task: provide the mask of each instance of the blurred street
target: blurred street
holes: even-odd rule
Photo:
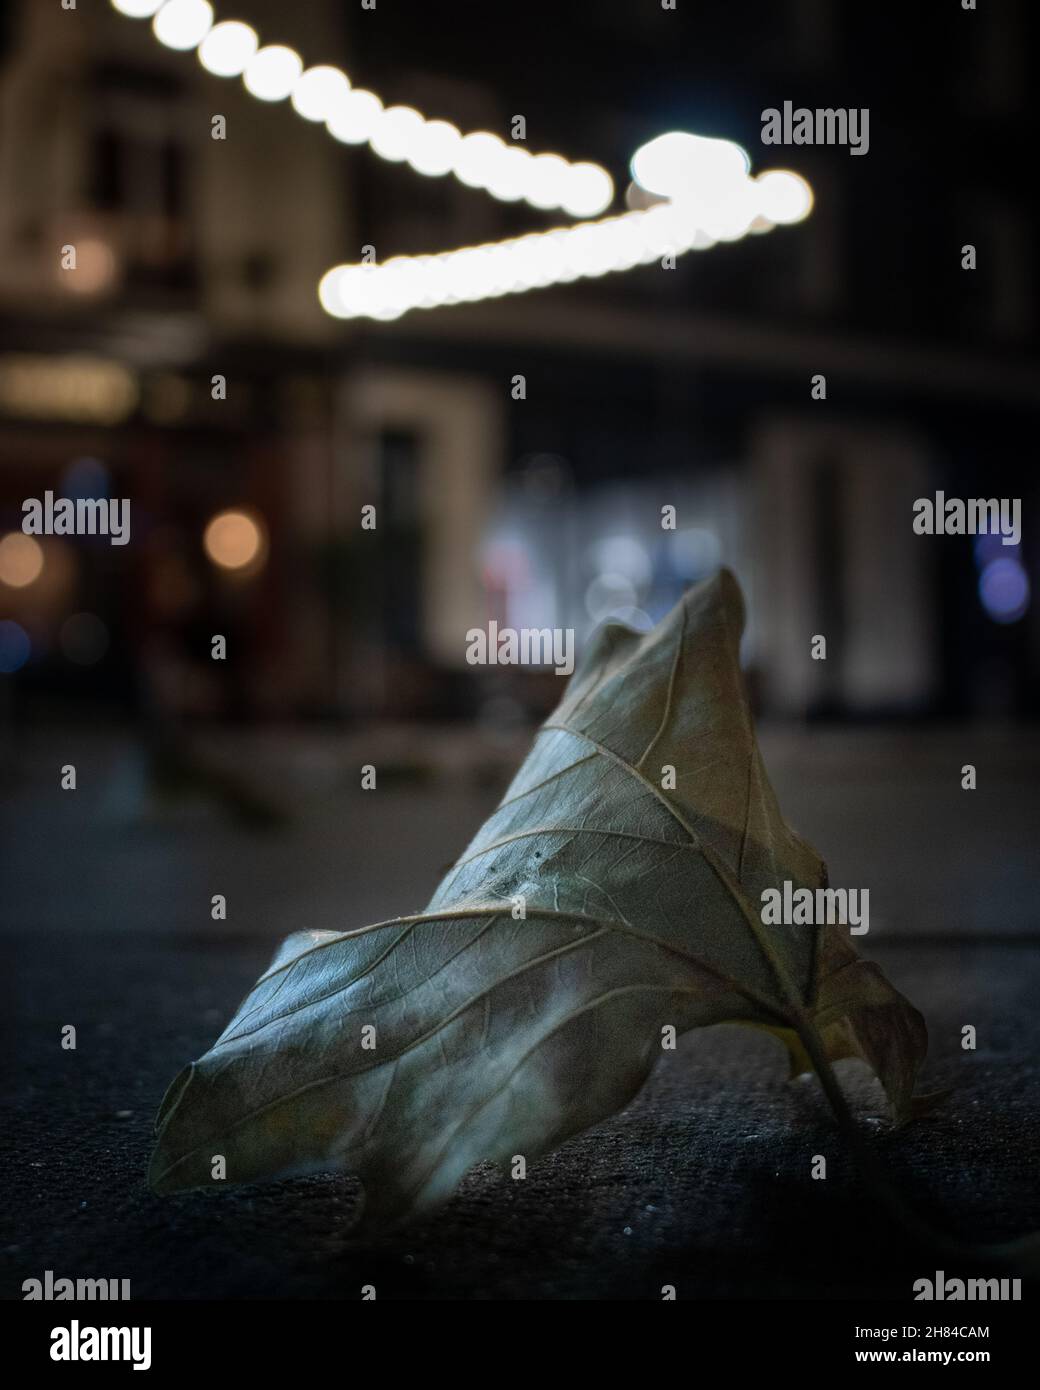
[[[629,1109],[532,1166],[526,1184],[481,1167],[440,1215],[373,1248],[357,1248],[346,1234],[358,1189],[349,1179],[317,1177],[252,1188],[157,1199],[143,1186],[154,1112],[173,1074],[208,1047],[286,932],[301,927],[343,928],[420,908],[498,795],[516,750],[454,735],[413,745],[390,729],[360,739],[258,739],[223,755],[280,800],[289,818],[281,828],[248,830],[205,801],[137,801],[130,745],[82,735],[48,736],[49,759],[25,742],[5,774],[27,782],[5,808],[4,1007],[16,1061],[3,1127],[9,1188],[2,1240],[5,1290],[46,1269],[130,1278],[133,1297],[359,1297],[361,1283],[375,1282],[382,1298],[658,1297],[666,1281],[683,1297],[907,1297],[911,1280],[934,1269],[934,1255],[911,1246],[864,1190],[813,1082],[784,1085],[784,1061],[772,1040],[732,1027],[688,1036]],[[1037,1180],[1038,1038],[1037,862],[1028,855],[1027,829],[1037,821],[1036,747],[966,730],[892,734],[844,729],[766,734],[763,751],[787,814],[830,860],[832,882],[871,886],[871,933],[857,943],[925,1013],[932,1038],[925,1085],[952,1087],[946,1102],[882,1147],[894,1172],[930,1219],[988,1239],[1040,1226]],[[75,760],[81,789],[70,795],[25,772]],[[359,790],[360,746],[388,775],[374,794]],[[979,791],[960,792],[959,768],[973,754],[979,767]],[[227,894],[227,923],[209,920],[210,893]],[[807,1178],[814,1153],[829,1157],[827,1183]],[[77,1051],[60,1050],[60,1027],[77,1025]],[[960,1050],[963,1024],[978,1028],[978,1051]],[[865,1105],[877,1099],[872,1083],[852,1072]],[[62,832],[45,839],[36,820],[43,812]]]
[[[303,928],[339,930],[420,909],[499,798],[530,742],[522,729],[498,739],[455,728],[377,726],[365,733],[215,731],[195,742],[211,765],[252,789],[275,823],[258,828],[199,781],[167,792],[148,786],[141,747],[122,736],[73,729],[27,733],[10,753],[4,774],[9,795],[0,800],[0,833],[10,850],[2,911],[6,931],[140,932],[208,935],[210,897],[219,891],[228,899],[227,931],[271,950],[285,933]],[[1040,739],[1030,729],[971,727],[766,729],[759,742],[785,817],[823,854],[833,884],[871,889],[871,927],[865,946],[895,935],[1026,936],[1037,931],[1040,872],[1034,834],[1040,815]],[[60,791],[58,769],[69,762],[77,766],[77,792]],[[378,769],[377,790],[361,791],[359,769],[369,762]],[[961,791],[961,767],[970,762],[978,768],[978,790]]]

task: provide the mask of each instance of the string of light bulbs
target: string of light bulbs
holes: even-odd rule
[[[209,0],[110,0],[114,8],[127,17],[152,20],[153,33],[166,46],[179,51],[196,50],[204,69],[219,77],[240,76],[253,97],[270,103],[287,99],[302,118],[323,123],[333,136],[346,144],[366,144],[385,160],[404,163],[429,178],[450,174],[469,187],[483,189],[502,201],[524,200],[542,210],[561,209],[583,223],[431,255],[399,256],[380,264],[342,264],[327,271],[318,287],[319,301],[332,317],[393,320],[410,311],[491,298],[625,270],[803,220],[812,209],[813,195],[807,181],[789,170],[771,170],[751,177],[748,154],[735,142],[670,131],[638,149],[631,162],[633,185],[646,206],[619,215],[597,218],[613,200],[614,184],[606,170],[589,162],[570,163],[556,154],[533,154],[483,130],[464,135],[447,121],[428,120],[410,106],[385,107],[377,94],[353,88],[345,72],[326,64],[305,69],[298,53],[283,45],[262,46],[254,29],[239,21],[216,21]]]
[[[405,105],[386,106],[376,93],[353,87],[345,71],[326,64],[306,68],[298,52],[283,44],[262,45],[255,29],[240,20],[217,21],[210,0],[110,0],[114,9],[127,18],[151,19],[153,34],[163,45],[177,51],[195,51],[205,70],[221,78],[241,77],[246,90],[258,100],[271,103],[287,100],[303,119],[322,124],[342,144],[367,145],[384,160],[406,164],[417,173],[429,177],[452,176],[467,187],[484,190],[503,202],[524,201],[541,210],[561,210],[578,219],[600,215],[614,199],[614,183],[606,169],[590,161],[570,162],[555,153],[534,154],[487,131],[462,132],[449,121],[425,118],[419,111]]]
[[[318,285],[322,308],[334,317],[392,320],[409,311],[492,298],[626,270],[770,230],[779,224],[801,221],[811,206],[811,192],[798,175],[776,169],[753,179],[746,177],[711,197],[665,199],[644,210],[433,255],[399,256],[380,264],[342,264],[329,270]]]

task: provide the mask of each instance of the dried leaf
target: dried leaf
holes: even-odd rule
[[[744,611],[735,579],[726,571],[698,586],[651,632],[640,635],[614,623],[601,630],[498,808],[444,879],[424,913],[341,933],[300,932],[288,939],[214,1047],[174,1081],[162,1106],[149,1180],[162,1192],[210,1183],[213,1155],[224,1155],[228,1180],[249,1181],[332,1168],[359,1174],[366,1189],[366,1225],[395,1221],[445,1201],[474,1162],[541,1154],[628,1103],[661,1054],[662,1033],[737,1020],[773,1030],[788,1046],[794,1072],[815,1066],[840,1108],[828,1060],[858,1055],[877,1072],[898,1122],[907,1119],[927,1037],[921,1015],[849,944],[846,927],[763,926],[760,893],[789,879],[802,888],[826,885],[823,862],[783,821],[757,749],[737,658]],[[375,1048],[363,1047],[364,1027],[375,1026]]]

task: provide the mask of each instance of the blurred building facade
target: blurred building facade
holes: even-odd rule
[[[622,275],[373,324],[329,319],[315,294],[322,273],[372,244],[380,257],[450,248],[553,224],[553,219],[343,146],[281,104],[263,105],[96,0],[72,10],[25,0],[8,7],[0,91],[0,532],[18,531],[23,498],[55,494],[130,497],[134,539],[123,551],[96,537],[46,540],[39,575],[0,572],[8,671],[35,706],[78,692],[88,704],[167,700],[186,713],[240,717],[470,712],[492,687],[465,665],[465,631],[492,618],[514,626],[590,626],[610,612],[656,620],[687,584],[726,562],[739,573],[750,601],[747,658],[763,708],[784,715],[997,715],[1030,711],[1040,677],[1037,604],[1011,616],[980,599],[979,580],[993,557],[966,537],[918,538],[911,531],[912,500],[929,495],[1021,497],[1025,529],[1013,561],[1037,588],[1031,448],[1038,412],[1036,229],[1023,162],[1028,93],[1023,56],[1038,24],[1024,0],[970,16],[971,28],[901,14],[897,39],[885,19],[821,0],[731,5],[710,17],[609,5],[569,17],[534,5],[500,31],[483,4],[414,7],[414,19],[320,0],[294,7],[244,0],[230,12],[314,62],[340,63],[359,84],[467,128],[507,132],[514,114],[526,115],[529,145],[603,162],[623,190],[630,153],[661,131],[678,128],[740,140],[757,168],[790,164],[813,183],[817,207],[805,224]],[[869,105],[872,151],[862,160],[832,148],[765,149],[759,142],[759,112],[788,98],[801,105]],[[257,526],[257,560],[237,573],[215,563],[202,542],[211,518],[230,508]],[[518,676],[534,708],[553,697],[553,679]],[[232,661],[210,660],[212,634],[227,635]],[[809,660],[813,635],[828,636],[827,662]],[[977,245],[978,270],[961,270],[963,244]],[[378,531],[361,529],[363,505],[377,506]],[[827,377],[827,400],[812,399],[814,375]],[[676,507],[676,531],[661,530],[664,506]],[[211,138],[213,116],[226,117],[227,139]],[[61,268],[69,244],[78,252],[75,275]]]

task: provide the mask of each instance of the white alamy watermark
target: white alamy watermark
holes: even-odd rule
[[[74,1318],[68,1327],[54,1327],[51,1332],[50,1358],[54,1361],[128,1361],[133,1363],[133,1370],[148,1370],[151,1365],[151,1327],[95,1327],[82,1325]]]
[[[101,498],[55,498],[54,492],[47,490],[42,498],[29,498],[22,502],[23,517],[21,530],[28,535],[107,535],[112,545],[126,545],[130,538],[129,499]]]
[[[570,675],[574,669],[574,629],[548,628],[537,629],[500,627],[495,621],[490,621],[487,630],[474,628],[466,632],[466,661],[472,665],[528,665],[538,667],[555,667],[557,675]]]
[[[933,1278],[922,1278],[915,1281],[913,1287],[916,1301],[1021,1301],[1021,1278],[960,1279],[947,1277],[943,1271],[936,1271]]]
[[[913,530],[916,534],[939,535],[1000,535],[1004,546],[1017,546],[1021,538],[1021,498],[962,499],[954,497],[947,498],[944,492],[938,491],[933,498],[918,498],[913,505],[914,516]]]
[[[869,890],[836,888],[796,888],[792,881],[784,880],[782,889],[768,887],[761,892],[761,921],[766,925],[848,925],[852,935],[866,934],[869,929]]]
[[[865,155],[869,149],[869,108],[796,108],[791,101],[785,100],[780,108],[766,108],[761,113],[762,128],[761,137],[762,143],[768,145],[846,145],[852,155]]]
[[[55,1277],[53,1271],[46,1270],[42,1279],[36,1278],[27,1279],[22,1283],[23,1301],[90,1301],[94,1300],[109,1301],[122,1301],[130,1299],[130,1279],[101,1278],[97,1279]]]

